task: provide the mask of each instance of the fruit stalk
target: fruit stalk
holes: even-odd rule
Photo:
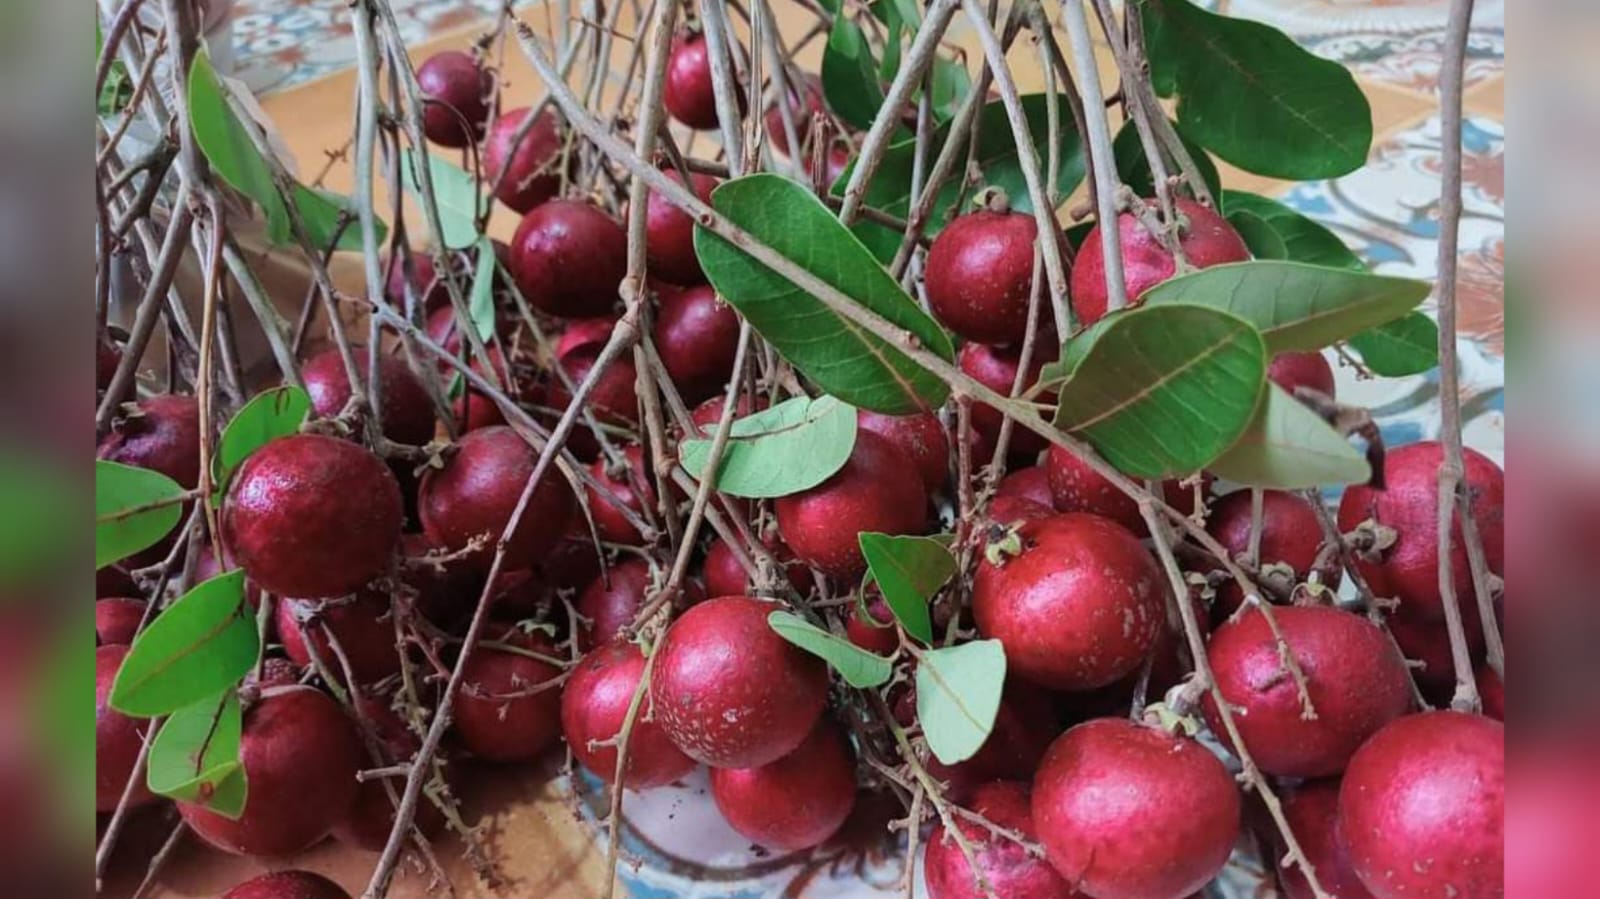
[[[1097,68],[1083,0],[1066,0],[1062,3],[1063,19],[1067,28],[1073,61],[1079,72],[1078,81],[1088,126],[1090,173],[1095,185],[1098,219],[1101,223],[1114,223],[1118,220],[1115,205],[1118,182],[1114,166],[1114,156],[1105,111],[1105,101]],[[1101,230],[1109,310],[1125,307],[1128,300],[1123,269],[1119,228],[1107,224]]]

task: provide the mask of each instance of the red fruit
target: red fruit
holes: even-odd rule
[[[753,585],[745,570],[738,562],[729,546],[720,538],[713,541],[708,548],[702,570],[702,576],[708,596],[746,595]],[[794,589],[803,595],[809,592],[813,585],[810,573],[804,564],[793,561],[790,553],[775,541],[766,547],[780,563],[789,558],[783,572]]]
[[[634,514],[649,520],[645,513],[646,506],[654,513],[657,496],[646,471],[642,448],[633,444],[622,449],[627,468],[613,476],[605,460],[598,459],[590,465],[590,474]],[[590,513],[601,539],[608,542],[630,545],[643,545],[645,540],[639,531],[615,504],[592,487],[586,485]]]
[[[425,253],[402,250],[403,256],[391,257],[387,270],[385,296],[390,304],[400,310],[406,310],[407,266],[410,270],[409,286],[420,307],[430,315],[429,335],[433,337],[431,317],[444,310],[446,318],[453,321],[453,310],[449,309],[449,292],[444,280],[438,277],[431,257]]]
[[[858,429],[872,432],[884,438],[913,462],[927,492],[930,496],[942,490],[946,481],[950,455],[950,444],[944,427],[936,415],[927,412],[908,415],[889,415],[861,409],[857,413]]]
[[[1020,679],[1012,679],[1005,685],[990,734],[976,753],[965,761],[949,767],[931,757],[927,763],[929,773],[951,785],[950,798],[956,801],[965,801],[966,795],[983,783],[995,780],[1027,780],[1032,777],[1049,746],[1061,734],[1060,717],[1055,708],[1055,698],[1047,691]],[[915,705],[915,689],[907,693],[913,710]]]
[[[662,290],[654,326],[654,343],[663,364],[686,403],[696,403],[724,391],[736,357],[740,324],[738,314],[720,299],[713,288],[707,285],[699,285],[678,290]]]
[[[870,431],[858,431],[853,452],[843,468],[816,487],[777,499],[774,505],[779,531],[785,544],[804,562],[830,576],[846,581],[858,578],[867,568],[856,535],[866,531],[900,535],[921,533],[926,529],[928,497],[915,467],[891,442]]]
[[[1297,686],[1279,655],[1279,645],[1265,616],[1255,607],[1220,627],[1209,640],[1208,656],[1220,691],[1233,710],[1233,720],[1257,765],[1269,775],[1310,778],[1337,775],[1366,739],[1389,722],[1409,712],[1413,700],[1406,664],[1380,629],[1361,616],[1329,607],[1276,607],[1272,612],[1286,643],[1303,672],[1316,717],[1306,721]],[[1209,694],[1202,700],[1207,723],[1225,745],[1231,744],[1215,703]]]
[[[704,130],[717,128],[719,122],[711,71],[710,51],[702,33],[696,32],[682,32],[674,37],[667,66],[662,98],[665,109],[674,119],[693,129]]]
[[[195,397],[163,394],[144,398],[112,420],[110,432],[99,442],[96,458],[160,472],[187,489],[197,487],[199,471],[199,410]]]
[[[998,496],[991,501],[988,510],[989,520],[1001,525],[1012,526],[1049,517],[1055,514],[1053,508],[1019,496]]]
[[[617,746],[596,744],[615,739],[621,730],[634,695],[643,676],[646,660],[637,644],[614,640],[588,653],[576,667],[561,694],[561,727],[571,750],[580,763],[607,783],[615,783]],[[637,790],[666,785],[687,775],[696,765],[672,743],[651,715],[648,696],[642,702],[630,732],[625,786]]]
[[[1233,778],[1219,760],[1197,742],[1122,719],[1097,719],[1067,730],[1050,748],[1033,782],[1032,815],[1035,830],[1053,867],[1080,890],[1099,899],[1176,899],[1189,895],[1216,876],[1226,862],[1239,832],[1241,804]]]
[[[714,433],[719,422],[725,405],[725,396],[716,396],[702,403],[691,412],[690,417],[702,437],[709,439]],[[741,394],[736,406],[734,421],[767,408],[769,404],[764,397],[751,398],[749,394]]]
[[[1054,499],[1050,487],[1047,467],[1043,465],[1033,465],[1015,471],[1005,476],[996,487],[995,499],[1010,497],[1027,500],[1045,507],[1053,507]]]
[[[694,605],[673,622],[660,642],[650,689],[656,719],[671,740],[691,758],[715,767],[753,768],[770,763],[797,749],[821,715],[827,698],[828,676],[825,663],[782,639],[767,624],[768,615],[780,607],[748,597],[726,596]]]
[[[453,725],[464,746],[477,757],[494,762],[531,761],[555,744],[560,734],[560,690],[548,684],[562,673],[556,666],[524,654],[490,648],[477,648],[467,661],[462,684],[455,701]],[[504,640],[549,657],[557,656],[556,646],[540,633],[528,636],[516,632]]]
[[[381,851],[393,827],[396,807],[383,780],[369,780],[359,786],[356,800],[350,813],[334,830],[334,837],[343,843],[373,852]],[[421,740],[392,707],[388,698],[365,693],[359,700],[362,717],[377,741],[383,764],[397,765],[409,762],[421,748]],[[443,813],[424,795],[418,802],[414,823],[428,836],[441,832],[446,822]],[[404,787],[404,780],[391,778],[386,781],[398,798]]]
[[[470,53],[450,50],[434,54],[416,69],[416,78],[426,104],[423,111],[423,129],[428,140],[443,146],[455,148],[465,147],[482,136],[489,115],[488,104],[494,89],[494,79]]]
[[[1259,560],[1262,565],[1281,563],[1293,569],[1297,582],[1305,579],[1313,570],[1323,544],[1323,533],[1317,511],[1306,498],[1298,494],[1266,489],[1263,493],[1263,510]],[[1221,497],[1213,506],[1207,522],[1207,531],[1235,558],[1248,553],[1252,523],[1252,492],[1246,488]],[[1243,594],[1238,585],[1230,579],[1220,586],[1211,614],[1212,620],[1220,622],[1234,613],[1243,602]],[[1322,572],[1323,583],[1336,588],[1341,576],[1336,566]]]
[[[485,355],[472,354],[471,370],[499,387],[512,399],[527,402],[536,400],[538,394],[527,382],[519,380],[499,347],[487,345]],[[468,384],[452,404],[452,413],[463,433],[506,424],[505,414],[496,401]],[[456,373],[453,369],[448,376],[453,379]]]
[[[569,520],[563,536],[554,549],[549,552],[536,568],[546,584],[557,589],[578,589],[587,585],[602,570],[600,557],[581,515],[575,513]]]
[[[1079,893],[1051,867],[1048,861],[1033,856],[1026,848],[975,823],[957,819],[957,825],[970,845],[978,867],[996,899],[1082,899]],[[927,841],[923,863],[929,899],[983,899],[985,894],[963,850],[941,822]],[[991,822],[1014,831],[1031,840],[1036,839],[1030,809],[1030,790],[1026,783],[1000,780],[980,785],[964,805]]]
[[[808,152],[812,117],[817,114],[827,115],[827,110],[819,78],[807,75],[804,79],[801,92],[796,92],[794,82],[790,81],[786,93],[785,104],[790,111],[796,137],[800,143],[802,155]],[[782,112],[775,101],[765,112],[764,121],[769,143],[776,152],[787,156],[791,155]]]
[[[1483,714],[1501,722],[1505,722],[1505,689],[1503,681],[1487,663],[1477,665],[1475,672],[1475,679],[1482,703]]]
[[[636,391],[637,375],[631,355],[625,354],[613,361],[601,375],[587,397],[589,404],[601,419],[614,423],[637,424],[639,420],[639,402]],[[600,347],[588,346],[574,350],[559,358],[558,363],[575,386],[581,384],[597,360]],[[571,400],[571,393],[558,380],[549,384],[548,406],[564,411]]]
[[[1400,598],[1405,614],[1440,620],[1445,616],[1439,586],[1437,504],[1439,471],[1444,462],[1443,446],[1430,440],[1389,452],[1384,465],[1385,490],[1359,484],[1345,489],[1338,515],[1339,528],[1347,533],[1369,518],[1396,531],[1399,537],[1377,563],[1358,558],[1358,566],[1374,592],[1379,596]],[[1489,458],[1469,448],[1464,453],[1465,481],[1472,496],[1471,507],[1483,545],[1489,569],[1498,576],[1504,574],[1505,507],[1503,470]],[[1456,598],[1464,610],[1474,606],[1472,578],[1458,519],[1451,535],[1451,564]]]
[[[1453,657],[1447,627],[1443,621],[1422,618],[1418,613],[1402,611],[1387,619],[1387,625],[1405,658],[1422,663],[1421,667],[1412,669],[1412,675],[1427,693],[1443,693],[1448,703],[1448,693],[1455,685]],[[1469,656],[1475,662],[1482,659],[1485,649],[1485,636],[1475,607],[1463,608],[1463,628]]]
[[[1273,358],[1268,368],[1268,379],[1293,396],[1298,387],[1304,386],[1320,392],[1331,399],[1336,395],[1335,376],[1329,363],[1321,352],[1314,351],[1299,353],[1281,353]]]
[[[819,846],[840,829],[854,808],[856,788],[854,755],[843,733],[830,720],[820,720],[797,748],[779,759],[757,766],[738,768],[714,768],[711,773],[711,790],[716,806],[733,830],[755,843],[778,851],[796,852]]]
[[[311,688],[298,686],[268,690],[245,713],[240,756],[250,787],[242,816],[235,821],[195,804],[178,803],[183,820],[205,841],[223,852],[278,858],[295,855],[323,839],[352,809],[359,785],[355,777],[366,757],[354,727],[334,699]]]
[[[533,307],[556,316],[571,318],[592,318],[608,314],[618,302],[618,287],[627,270],[626,233],[609,215],[589,203],[572,200],[553,200],[535,207],[524,216],[512,240],[512,269],[518,288]]]
[[[846,635],[850,642],[863,649],[884,656],[892,654],[900,645],[893,612],[882,597],[876,597],[871,600],[866,613],[852,604],[845,626]]]
[[[1441,711],[1406,716],[1391,723],[1366,742],[1352,759],[1341,784],[1339,803],[1339,832],[1355,872],[1374,896],[1384,899],[1498,899],[1504,895],[1505,730],[1503,724],[1481,716]]]
[[[693,245],[694,218],[658,193],[651,190],[648,197],[646,221],[646,245],[650,272],[673,284],[692,285],[704,283],[705,277]],[[711,192],[721,181],[709,175],[691,172],[689,183],[694,194],[703,202],[709,204]],[[681,184],[684,178],[676,169],[670,168],[662,171],[666,177]]]
[[[336,641],[357,682],[364,684],[375,682],[400,671],[402,660],[396,647],[397,637],[388,597],[380,592],[366,590],[345,598],[325,600],[280,599],[276,609],[276,627],[286,655],[301,667],[313,664],[313,651],[326,670],[343,681],[343,665],[332,644]]]
[[[261,589],[277,595],[311,598],[338,597],[354,592],[387,569],[398,543],[404,514],[401,491],[388,466],[372,453],[352,443],[320,435],[302,434],[274,439],[248,457],[235,473],[221,510],[221,529],[230,554]]]
[[[135,769],[149,722],[130,718],[112,709],[109,704],[109,696],[120,666],[130,650],[124,645],[107,645],[97,648],[95,656],[96,678],[95,732],[96,754],[95,803],[97,813],[107,813],[116,810],[130,777],[139,777],[129,801],[132,808],[150,804],[159,799],[145,787],[143,768]]]
[[[543,111],[519,143],[516,138],[530,110],[519,108],[502,113],[490,127],[483,150],[484,170],[491,184],[498,184],[494,195],[516,212],[525,213],[555,197],[560,189],[563,146],[563,136],[554,112]]]
[[[260,691],[272,687],[285,687],[298,685],[302,676],[302,669],[287,659],[279,656],[270,656],[263,661],[259,674],[253,669],[246,674],[241,685],[241,693],[247,693],[252,690]]]
[[[419,492],[419,514],[426,536],[437,545],[453,552],[462,551],[473,538],[482,536],[487,542],[465,560],[475,567],[486,570],[493,558],[495,544],[507,526],[534,467],[535,457],[531,448],[510,427],[498,426],[473,431],[463,436],[442,468],[429,470],[422,480]],[[566,479],[552,469],[540,481],[505,550],[505,569],[514,570],[530,567],[562,538],[576,499]]]
[[[591,319],[581,319],[568,322],[555,346],[554,354],[557,359],[563,359],[575,351],[591,347],[596,353],[608,342],[619,320],[611,316]]]
[[[402,357],[383,352],[379,358],[382,430],[385,437],[399,443],[414,445],[427,444],[434,436],[436,419],[432,402],[425,388]],[[350,384],[338,349],[330,349],[311,358],[303,365],[302,376],[315,413],[322,417],[334,417],[341,413],[351,398]],[[369,368],[367,349],[363,347],[353,347],[358,370],[364,382]]]
[[[223,894],[222,899],[349,899],[349,894],[332,881],[317,874],[304,871],[280,871],[262,875],[240,884]]]
[[[95,581],[95,594],[97,598],[132,596],[140,594],[140,588],[123,568],[115,566],[106,566],[96,570]]]
[[[1372,895],[1358,878],[1338,837],[1338,799],[1341,785],[1335,780],[1309,781],[1282,796],[1282,810],[1296,839],[1311,865],[1320,884],[1329,895],[1338,899],[1372,899]],[[1278,878],[1287,899],[1314,899],[1314,893],[1298,865],[1278,865]],[[1281,845],[1275,848],[1282,855]]]
[[[973,615],[984,636],[999,639],[1005,648],[1009,670],[1038,684],[1055,689],[1088,690],[1106,686],[1137,669],[1155,643],[1166,614],[1160,573],[1153,558],[1128,530],[1097,515],[1063,514],[1023,524],[1015,533],[1021,545],[1017,554],[980,562],[973,584]]]
[[[937,319],[968,341],[997,345],[1021,344],[1025,336],[1033,274],[1034,250],[1038,231],[1034,215],[1017,212],[1002,212],[983,209],[955,218],[937,235],[928,252],[925,279],[929,304]]]
[[[1227,221],[1213,210],[1194,201],[1180,198],[1176,201],[1177,211],[1187,224],[1181,231],[1180,246],[1190,264],[1196,269],[1249,260],[1249,251],[1243,240]],[[1132,212],[1123,212],[1118,217],[1121,250],[1124,262],[1126,292],[1130,305],[1135,305],[1145,291],[1175,275],[1176,265],[1173,256]],[[1108,300],[1100,226],[1096,225],[1089,232],[1079,250],[1070,277],[1070,296],[1081,326],[1093,323],[1107,313]],[[1155,200],[1146,200],[1147,205],[1155,206]]]
[[[968,343],[962,346],[958,356],[959,366],[963,372],[1003,396],[1011,396],[1013,383],[1018,371],[1020,359],[1019,350],[993,347],[977,343]],[[1002,414],[992,406],[982,403],[974,403],[971,408],[971,425],[982,441],[975,457],[975,464],[986,464],[992,454],[1003,420]],[[1014,457],[1033,457],[1050,445],[1043,438],[1019,425],[1014,425],[1008,451]],[[1023,387],[1024,392],[1037,381],[1041,369],[1051,354],[1043,348],[1036,346]],[[1054,394],[1038,397],[1041,402],[1053,401]]]
[[[1141,537],[1148,536],[1148,530],[1136,501],[1116,487],[1112,482],[1069,451],[1057,445],[1051,445],[1045,464],[1055,509],[1059,512],[1081,512],[1095,514],[1115,521]],[[1175,478],[1163,482],[1163,496],[1167,503],[1180,511],[1191,512],[1194,506],[1194,491],[1181,483],[1183,479]]]
[[[145,618],[147,606],[144,600],[133,598],[108,598],[98,600],[95,604],[96,633],[100,644],[110,646],[131,644]]]
[[[619,636],[633,620],[651,588],[653,576],[649,563],[637,557],[630,557],[610,568],[604,575],[598,576],[587,586],[577,600],[577,611],[588,623],[578,623],[577,630],[579,648],[584,651],[604,644]]]

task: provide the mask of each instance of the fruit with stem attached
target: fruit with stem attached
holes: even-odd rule
[[[192,489],[198,485],[200,458],[199,406],[193,396],[163,394],[144,398],[126,407],[112,421],[110,431],[100,441],[96,452],[97,458],[159,472],[186,488]]]
[[[461,552],[477,537],[482,545],[467,554],[466,563],[486,571],[494,556],[496,543],[509,523],[536,462],[533,450],[510,427],[496,426],[473,431],[463,436],[442,467],[430,470],[422,479],[419,494],[419,515],[426,535],[434,544],[452,552]],[[529,568],[562,538],[576,501],[569,483],[552,467],[539,482],[505,548],[505,570]]]
[[[987,207],[956,218],[940,231],[929,249],[924,279],[930,308],[937,319],[966,340],[993,345],[1019,345],[1025,337],[1033,283],[1037,224],[1034,215],[1010,210],[1001,193]]]
[[[984,895],[977,874],[999,899],[1081,899],[1080,895],[1047,861],[1030,853],[1028,848],[971,821],[957,818],[955,823],[973,850],[971,862],[942,821],[927,840],[923,862],[929,899],[981,899]],[[963,805],[990,822],[1033,841],[1035,834],[1030,808],[1030,789],[1027,783],[1008,780],[995,780],[976,787]]]
[[[794,853],[821,845],[843,825],[856,803],[855,758],[844,733],[830,720],[823,718],[792,752],[765,764],[741,768],[715,768],[711,773],[711,792],[717,808],[735,831],[761,846]]]
[[[446,147],[461,148],[482,137],[489,112],[488,105],[494,89],[494,78],[469,52],[446,50],[432,55],[416,69],[417,82],[425,102],[422,117],[423,130],[428,140]]]
[[[544,312],[564,318],[595,318],[610,313],[618,301],[618,290],[627,268],[627,234],[610,215],[590,203],[574,200],[550,200],[530,210],[521,221],[511,242],[511,268],[518,288],[531,306]]]
[[[493,762],[530,761],[557,743],[560,733],[560,691],[553,682],[562,674],[553,662],[559,652],[552,641],[541,633],[525,633],[514,630],[498,639],[505,647],[478,646],[465,663],[462,683],[454,704],[453,727],[463,746],[476,757]]]
[[[286,655],[302,668],[318,660],[329,674],[342,682],[346,679],[341,654],[358,684],[372,683],[399,672],[402,662],[396,643],[397,636],[388,596],[378,591],[364,590],[350,596],[337,599],[280,599],[276,607],[276,627]]]
[[[705,284],[679,289],[663,288],[659,294],[659,303],[653,329],[654,345],[669,376],[686,403],[697,403],[725,391],[737,352],[741,321],[734,309],[720,299],[713,288]]]
[[[710,543],[702,568],[702,577],[708,596],[745,595],[754,585],[726,542],[719,538]],[[808,567],[793,558],[793,554],[777,540],[771,540],[765,545],[781,569],[781,573],[801,596],[807,594],[813,586],[813,580]]]
[[[1114,520],[1142,538],[1149,534],[1137,501],[1118,488],[1112,481],[1093,469],[1088,463],[1063,447],[1051,444],[1045,464],[1054,508],[1059,512],[1091,513]],[[1163,481],[1162,492],[1164,500],[1178,511],[1192,514],[1195,504],[1195,491],[1181,482],[1185,479],[1174,478]],[[1202,497],[1208,491],[1212,478],[1202,474]]]
[[[1341,571],[1335,563],[1319,567],[1324,537],[1318,512],[1304,496],[1286,491],[1264,490],[1262,494],[1262,514],[1257,568],[1277,564],[1291,568],[1295,583],[1303,581],[1316,569],[1324,586],[1336,589],[1341,579]],[[1253,499],[1251,490],[1243,489],[1226,495],[1215,502],[1207,519],[1207,530],[1235,559],[1247,555],[1250,549]],[[1211,610],[1211,620],[1219,623],[1232,615],[1243,604],[1244,596],[1238,584],[1230,578],[1218,586],[1216,601]]]
[[[1250,259],[1249,250],[1239,233],[1216,211],[1192,200],[1178,197],[1175,202],[1178,217],[1179,247],[1191,267],[1198,269]],[[1133,212],[1122,212],[1118,218],[1127,300],[1132,307],[1149,288],[1174,276],[1178,266],[1173,255]],[[1088,233],[1077,254],[1070,282],[1070,295],[1080,326],[1091,324],[1107,314],[1109,303],[1101,230],[1097,223]],[[1146,205],[1156,209],[1156,201],[1147,199]]]
[[[578,663],[561,694],[561,718],[563,733],[574,756],[586,768],[610,784],[615,782],[618,748],[615,742],[625,725],[628,709],[643,677],[647,661],[638,644],[616,639],[592,650]],[[686,776],[696,764],[674,745],[651,715],[649,696],[643,697],[629,732],[625,784],[630,789],[644,789],[665,785]]]
[[[379,370],[382,434],[390,440],[407,445],[424,445],[434,437],[436,420],[433,404],[424,386],[402,357],[389,353],[379,353]],[[302,368],[302,377],[315,414],[320,417],[332,418],[344,411],[352,395],[343,359],[337,349],[330,349],[310,358]],[[352,347],[364,393],[369,370],[368,352],[363,346]]]
[[[565,151],[562,131],[555,113],[547,109],[536,118],[519,143],[516,139],[531,110],[526,107],[503,112],[491,125],[483,149],[484,170],[488,183],[497,185],[495,196],[517,213],[526,213],[556,196],[561,187],[562,156]]]

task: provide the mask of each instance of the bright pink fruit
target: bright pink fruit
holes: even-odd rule
[[[983,209],[954,218],[937,236],[928,251],[925,279],[929,304],[938,320],[968,341],[997,345],[1021,344],[1026,333],[1037,226],[1034,215],[1017,212],[1000,212]]]
[[[552,199],[560,189],[563,146],[563,136],[555,114],[548,110],[540,114],[520,143],[515,140],[530,110],[519,108],[502,113],[491,126],[483,150],[485,172],[491,183],[499,183],[495,196],[516,212],[525,213]]]
[[[137,634],[146,614],[147,606],[145,600],[133,598],[105,598],[97,601],[95,606],[96,632],[100,645],[130,645]]]
[[[646,242],[649,271],[673,284],[686,286],[704,283],[705,277],[693,245],[694,218],[653,190],[648,197],[646,224]],[[694,194],[703,202],[710,204],[712,190],[721,182],[710,175],[691,173],[689,182]],[[675,182],[683,183],[682,175],[674,168],[668,168],[662,173]]]
[[[334,830],[334,837],[342,843],[373,852],[381,851],[394,825],[396,807],[383,779],[362,782],[350,813]],[[359,701],[362,715],[377,741],[384,765],[397,765],[409,762],[421,747],[421,740],[393,708],[389,698],[368,693],[362,695]],[[419,801],[413,823],[431,838],[442,830],[446,822],[443,813],[425,795]],[[404,780],[388,779],[387,786],[395,789],[396,799],[403,790]]]
[[[1314,568],[1323,544],[1321,521],[1316,510],[1306,498],[1298,494],[1276,490],[1264,490],[1259,562],[1263,565],[1281,562],[1293,569],[1296,581],[1304,580]],[[1213,505],[1207,521],[1207,530],[1235,559],[1249,551],[1252,523],[1252,491],[1241,489],[1222,497]],[[1243,602],[1243,594],[1238,585],[1229,578],[1218,588],[1216,603],[1212,611],[1212,620],[1220,622],[1233,614]],[[1338,567],[1330,566],[1322,574],[1324,584],[1336,588],[1340,579]]]
[[[1298,387],[1310,388],[1331,398],[1336,397],[1336,385],[1333,371],[1325,356],[1319,351],[1298,353],[1282,353],[1272,358],[1268,371],[1268,378],[1279,387],[1293,395]]]
[[[443,146],[459,148],[482,136],[488,115],[489,99],[494,90],[494,79],[470,53],[448,50],[434,54],[416,69],[416,78],[426,104],[423,113],[423,129],[428,139]]]
[[[914,464],[890,442],[871,431],[858,431],[854,449],[845,466],[818,486],[780,498],[774,502],[779,531],[786,545],[804,562],[830,576],[846,581],[859,577],[867,567],[856,537],[861,531],[901,535],[923,533],[927,522],[927,494]]]
[[[1014,381],[1020,366],[1019,350],[1012,348],[999,348],[977,343],[964,344],[958,355],[959,366],[963,372],[1003,396],[1011,396]],[[974,464],[986,464],[993,451],[1004,417],[996,408],[983,403],[974,403],[971,408],[971,421],[973,429],[981,439]],[[1049,445],[1043,438],[1019,425],[1013,425],[1008,453],[1013,457],[1025,457],[1030,461]],[[1042,368],[1052,354],[1045,348],[1036,346],[1023,387],[1024,392],[1036,383]],[[1052,402],[1054,393],[1038,397],[1039,402]]]
[[[372,683],[399,672],[402,661],[396,646],[396,633],[388,596],[382,592],[367,590],[340,599],[318,600],[280,599],[276,609],[277,630],[286,655],[301,667],[313,664],[313,650],[325,669],[343,681],[344,673],[340,658],[332,646],[335,640],[358,684]]]
[[[1176,201],[1178,214],[1187,222],[1180,235],[1180,246],[1192,267],[1201,268],[1249,260],[1249,251],[1243,240],[1226,220],[1213,210],[1191,200],[1181,198]],[[1126,293],[1131,306],[1150,288],[1174,275],[1177,267],[1173,256],[1132,212],[1124,212],[1117,217],[1125,272]],[[1089,232],[1079,250],[1071,274],[1070,295],[1081,326],[1091,324],[1103,316],[1109,306],[1100,228],[1097,224]],[[1146,200],[1147,205],[1155,206],[1155,200]]]
[[[433,404],[424,386],[401,356],[383,352],[379,358],[382,430],[385,437],[399,443],[414,445],[427,444],[434,436],[436,419]],[[311,358],[302,368],[302,376],[316,416],[333,417],[341,413],[351,398],[350,384],[338,349],[330,349]],[[365,380],[368,370],[368,355],[365,347],[354,347],[359,375]]]
[[[875,433],[887,440],[913,462],[927,492],[931,496],[941,491],[946,481],[950,455],[950,443],[943,425],[935,414],[928,412],[894,416],[863,410],[857,410],[857,422],[860,429]]]
[[[719,811],[735,831],[761,846],[794,853],[821,845],[843,825],[855,805],[856,783],[853,753],[843,733],[830,720],[820,720],[797,748],[779,759],[757,766],[741,768],[714,768],[711,773],[712,796]]]
[[[1320,884],[1328,894],[1336,899],[1372,899],[1372,895],[1358,878],[1338,837],[1338,801],[1340,785],[1337,779],[1305,782],[1282,796],[1282,810],[1299,845],[1306,854]],[[1279,881],[1288,899],[1315,899],[1313,890],[1297,864],[1277,867]],[[1282,855],[1281,845],[1275,848]]]
[[[641,558],[630,556],[610,567],[603,575],[597,575],[579,596],[575,608],[588,623],[578,623],[576,630],[580,650],[585,651],[604,644],[619,636],[632,621],[639,609],[643,606],[652,584],[651,565]]]
[[[125,645],[105,645],[96,650],[95,762],[96,766],[95,795],[96,812],[110,813],[117,808],[129,780],[135,776],[139,778],[131,795],[130,806],[135,807],[151,804],[159,799],[145,787],[143,768],[135,769],[149,722],[130,718],[112,709],[108,701],[116,676],[129,650]]]
[[[552,200],[536,207],[524,216],[512,240],[512,269],[518,287],[531,306],[555,316],[570,318],[593,318],[608,314],[618,301],[618,289],[627,265],[626,234],[618,223],[596,206],[576,200]]]
[[[740,322],[738,314],[718,297],[714,289],[707,285],[699,285],[678,290],[664,289],[660,294],[660,301],[654,325],[654,343],[664,366],[686,403],[696,403],[724,391],[736,357]]]
[[[571,751],[582,765],[608,783],[614,783],[617,763],[616,745],[596,745],[616,738],[625,722],[629,706],[643,676],[647,660],[636,643],[615,640],[590,651],[577,665],[561,694],[561,718],[563,731]],[[648,696],[642,701],[630,732],[625,783],[631,789],[645,789],[664,785],[688,775],[696,763],[677,749],[652,716]]]
[[[975,823],[958,819],[957,825],[971,847],[978,867],[996,899],[1083,899],[1046,860],[1033,856],[1025,847],[1000,836]],[[923,864],[930,899],[983,899],[985,894],[968,859],[958,843],[940,823],[927,842]],[[964,805],[993,823],[1016,832],[1029,839],[1036,839],[1030,809],[1030,787],[1024,782],[997,780],[978,786]]]
[[[694,605],[673,622],[659,644],[650,692],[657,720],[672,741],[690,757],[715,767],[758,767],[778,759],[799,747],[822,713],[827,697],[828,675],[825,663],[779,637],[768,625],[768,615],[780,607],[750,597],[725,596]]]
[[[693,129],[704,130],[716,128],[719,122],[711,71],[710,51],[702,33],[685,31],[675,36],[672,43],[663,89],[662,101],[668,113],[679,122]]]
[[[642,448],[636,445],[623,447],[624,467],[614,475],[604,459],[598,459],[590,465],[590,474],[619,500],[623,507],[648,520],[645,514],[646,507],[655,514],[656,494],[645,468]],[[641,545],[645,542],[643,536],[616,505],[593,488],[586,486],[590,512],[602,541],[631,545]]]
[[[456,697],[453,725],[462,743],[475,757],[494,762],[532,761],[557,742],[561,730],[559,689],[548,683],[560,675],[560,668],[525,654],[491,648],[477,648],[468,659],[461,688]],[[529,636],[515,631],[501,640],[548,657],[558,657],[558,650],[548,638],[539,633]]]
[[[1219,760],[1197,742],[1125,720],[1097,719],[1067,730],[1050,748],[1033,782],[1032,813],[1034,828],[1051,864],[1065,879],[1096,899],[1176,899],[1189,895],[1216,876],[1226,862],[1239,832],[1241,805],[1235,781]]]
[[[464,549],[475,536],[486,541],[467,561],[485,571],[494,557],[494,546],[509,522],[536,461],[532,449],[511,428],[497,425],[465,434],[442,468],[430,470],[423,478],[419,492],[419,517],[430,541],[453,552]],[[561,473],[551,470],[541,479],[506,549],[505,567],[509,570],[526,569],[551,549],[563,535],[576,502],[571,488]]]
[[[99,442],[96,458],[160,472],[187,489],[197,487],[199,471],[199,408],[194,396],[158,395],[142,399],[113,419],[110,432]]]
[[[349,899],[349,894],[332,881],[315,873],[303,871],[279,871],[262,875],[240,884],[223,894],[222,899]]]

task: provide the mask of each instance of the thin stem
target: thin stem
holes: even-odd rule
[[[1125,308],[1128,300],[1122,262],[1120,231],[1115,205],[1118,184],[1110,135],[1105,113],[1105,103],[1084,5],[1087,0],[1063,0],[1062,9],[1074,62],[1078,71],[1078,82],[1088,127],[1087,137],[1091,150],[1091,175],[1095,183],[1098,215],[1108,298],[1108,311]]]

